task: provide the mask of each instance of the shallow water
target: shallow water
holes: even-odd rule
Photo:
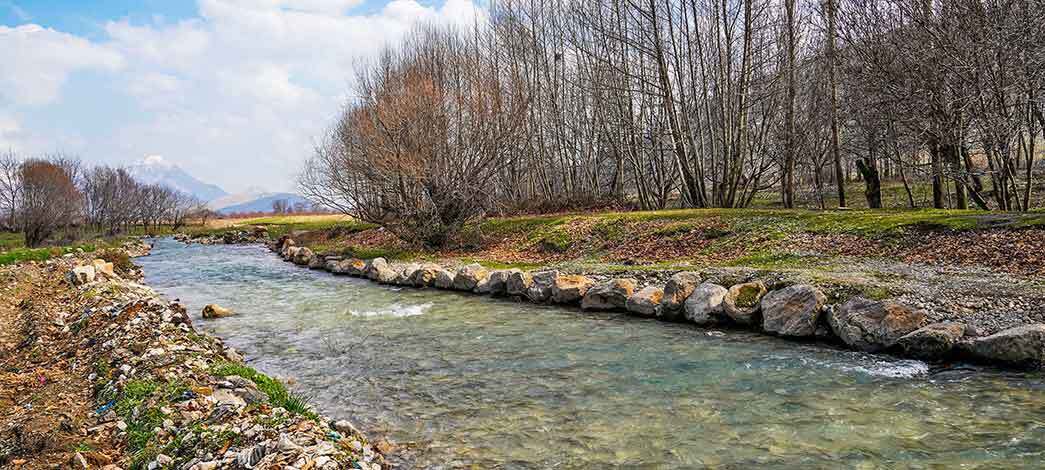
[[[744,332],[715,333],[687,326],[625,317],[619,314],[594,314],[432,290],[401,289],[294,267],[256,246],[186,246],[171,240],[160,240],[150,256],[136,260],[144,268],[147,282],[170,298],[181,300],[196,317],[206,303],[218,303],[240,313],[232,318],[195,322],[244,353],[250,363],[261,371],[295,381],[294,387],[328,416],[348,418],[373,435],[384,435],[400,445],[402,468],[752,468],[1040,468],[1045,451],[1045,376],[964,368],[931,371],[927,364],[788,342]]]

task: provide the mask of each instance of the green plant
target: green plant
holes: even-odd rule
[[[307,397],[295,394],[289,391],[283,383],[257,371],[250,367],[242,364],[230,362],[220,362],[212,366],[211,373],[222,377],[234,375],[253,381],[258,388],[268,396],[270,404],[276,407],[281,407],[292,413],[300,415],[313,420],[318,420],[318,415],[312,410]]]

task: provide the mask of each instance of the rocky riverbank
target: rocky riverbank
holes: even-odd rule
[[[110,263],[85,253],[39,263],[26,263],[0,268],[3,284],[0,303],[0,386],[0,466],[15,468],[166,468],[189,469],[245,468],[383,468],[385,443],[373,445],[347,421],[329,422],[280,382],[246,366],[237,352],[195,328],[183,306],[167,300],[152,289],[137,282],[141,275],[133,270],[122,274]],[[123,247],[130,255],[146,255],[149,246],[136,243]]]
[[[379,283],[420,288],[446,289],[591,310],[618,311],[637,316],[692,323],[705,328],[744,328],[792,340],[826,342],[850,349],[937,361],[970,360],[1001,367],[1040,368],[1045,364],[1045,324],[1009,322],[1007,327],[985,333],[982,325],[940,319],[925,310],[894,300],[873,300],[859,296],[843,297],[836,291],[829,296],[812,284],[790,284],[782,278],[752,278],[704,277],[700,273],[686,271],[646,277],[642,280],[623,276],[566,274],[553,270],[524,271],[517,269],[489,270],[477,264],[461,266],[451,269],[432,263],[393,264],[382,258],[366,260],[316,254],[306,247],[299,247],[290,237],[283,237],[268,245],[285,260],[304,267],[325,270],[334,274],[368,278]]]

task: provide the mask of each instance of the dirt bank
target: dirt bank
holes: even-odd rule
[[[121,276],[82,272],[75,287],[67,276],[74,267],[91,264],[86,254],[41,262],[0,267],[0,416],[0,466],[15,468],[171,468],[200,469],[229,468],[383,468],[383,456],[348,421],[330,423],[282,383],[245,366],[241,357],[218,340],[195,329],[183,308],[135,281],[135,272]],[[375,446],[387,450],[387,442]]]

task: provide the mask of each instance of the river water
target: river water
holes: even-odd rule
[[[292,387],[328,416],[349,419],[373,436],[384,436],[399,445],[401,468],[649,468],[1041,468],[1045,454],[1045,375],[962,368],[936,369],[917,361],[890,359],[733,331],[717,332],[612,314],[595,314],[433,290],[402,289],[295,267],[256,246],[186,246],[171,240],[159,240],[151,256],[135,260],[144,268],[147,283],[172,299],[179,299],[196,317],[206,303],[217,303],[238,312],[238,317],[195,322],[244,353],[251,365],[271,375],[294,381]]]

